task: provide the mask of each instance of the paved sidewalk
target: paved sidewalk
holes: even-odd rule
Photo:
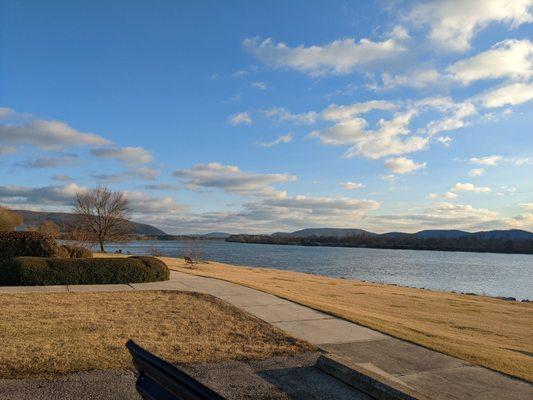
[[[294,336],[303,339],[336,356],[348,360],[359,369],[406,386],[415,392],[432,399],[469,399],[498,400],[502,399],[515,400],[533,398],[533,386],[527,383],[487,369],[472,365],[464,361],[399,340],[367,328],[314,310],[257,290],[224,281],[172,271],[170,281],[124,285],[79,285],[36,287],[0,287],[0,293],[44,292],[113,291],[140,290],[186,290],[210,294],[226,301],[276,326]]]

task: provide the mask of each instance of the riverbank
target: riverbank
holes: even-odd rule
[[[260,268],[243,267],[213,262],[201,263],[194,269],[187,268],[182,259],[162,257],[171,269],[186,273],[225,280],[273,294],[278,296],[374,329],[398,338],[501,372],[532,382],[531,355],[533,351],[533,340],[530,333],[533,322],[533,303],[507,301],[489,297],[464,295],[365,282],[353,280],[331,278],[303,273]]]

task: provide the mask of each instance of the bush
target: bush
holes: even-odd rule
[[[0,232],[0,261],[22,256],[35,257],[55,257],[62,256],[65,254],[53,238],[38,232],[16,232]]]
[[[64,257],[75,258],[92,258],[93,254],[91,250],[87,248],[82,246],[72,245],[63,245],[61,246],[66,252],[66,256]]]
[[[90,284],[114,284],[150,282],[168,280],[170,276],[169,270],[165,263],[153,257],[103,258],[84,258],[80,259],[58,258],[18,257],[0,263],[0,285],[15,286]]]

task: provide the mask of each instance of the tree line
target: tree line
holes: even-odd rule
[[[367,234],[344,236],[319,236],[299,237],[268,235],[244,235],[233,235],[225,240],[232,242],[253,243],[287,245],[316,246],[355,247],[424,250],[457,251],[490,252],[533,254],[533,239],[500,239],[494,238],[486,239],[470,235],[452,238],[448,237],[439,237],[423,238],[408,234],[402,235],[371,235]]]

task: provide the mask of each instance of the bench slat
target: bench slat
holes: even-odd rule
[[[144,349],[131,340],[125,344],[132,356],[133,362],[139,373],[136,385],[138,392],[142,395],[144,399],[155,400],[224,400],[224,398],[187,374],[166,361],[161,359]]]

